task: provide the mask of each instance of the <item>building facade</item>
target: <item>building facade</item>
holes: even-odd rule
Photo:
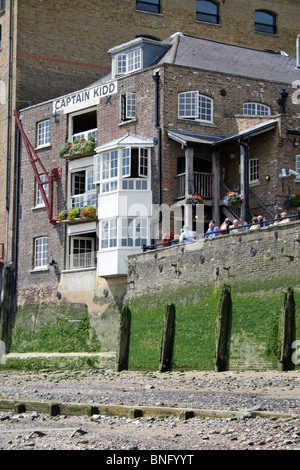
[[[49,7],[48,2],[29,0],[19,2],[15,0],[0,0],[0,156],[2,181],[0,196],[0,229],[1,263],[14,263],[17,234],[15,230],[15,202],[18,194],[15,183],[16,165],[14,109],[20,109],[84,87],[103,76],[109,71],[110,63],[107,53],[107,49],[142,35],[161,40],[177,31],[194,36],[239,45],[249,46],[263,50],[284,51],[295,58],[296,51],[296,37],[299,33],[299,6],[292,0],[257,0],[250,2],[243,0],[230,0],[213,1],[187,0],[183,3],[177,0],[128,0],[111,2],[104,0],[85,3],[57,2]]]
[[[287,198],[300,190],[298,141],[300,137],[298,92],[300,71],[296,66],[296,60],[285,54],[247,48],[176,33],[162,41],[146,38],[136,38],[108,49],[112,72],[85,88],[20,110],[21,134],[18,216],[18,305],[65,302],[87,304],[99,337],[104,334],[108,324],[117,325],[119,312],[127,286],[128,274],[133,269],[127,257],[142,252],[143,247],[160,241],[167,230],[178,234],[186,223],[201,236],[212,218],[218,225],[227,217],[234,219],[240,215],[239,208],[227,207],[224,197],[228,191],[237,191],[245,197],[241,210],[248,218],[260,214],[270,219],[283,209]],[[204,223],[200,230],[194,214],[185,202],[189,194],[202,196]],[[26,149],[27,138],[32,147],[32,153]],[[113,347],[108,341],[102,348]],[[160,218],[164,207],[168,213]],[[113,342],[116,336],[115,329],[111,337]]]

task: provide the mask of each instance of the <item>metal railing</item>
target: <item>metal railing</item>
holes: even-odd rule
[[[291,215],[284,217],[274,219],[262,220],[256,223],[246,224],[241,226],[233,227],[229,227],[228,225],[226,229],[216,231],[215,238],[219,237],[220,231],[224,235],[230,234],[230,232],[237,233],[237,232],[241,233],[244,231],[248,231],[252,225],[253,226],[258,225],[258,229],[277,226],[279,222],[283,222],[284,220],[289,219],[284,223],[288,223],[291,219],[300,220],[300,211],[298,211],[297,214]],[[179,239],[175,239],[171,240],[166,240],[162,242],[154,244],[147,245],[143,245],[142,248],[143,252],[146,252],[148,250],[152,250],[162,246],[165,247],[172,246],[180,244]],[[207,238],[206,232],[202,234],[196,235],[194,241],[195,241]],[[277,224],[274,223],[277,222]]]

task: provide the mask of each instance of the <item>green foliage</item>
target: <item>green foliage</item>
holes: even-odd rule
[[[94,218],[96,217],[96,208],[93,206],[85,206],[81,209],[80,213],[81,217]]]
[[[27,328],[16,326],[14,332],[12,348],[12,352],[21,352],[19,353],[29,352],[100,352],[101,346],[93,330],[91,330],[88,314],[86,313],[80,322],[71,322],[59,317],[55,323],[48,323],[40,327],[36,333],[33,332]]]
[[[163,329],[164,315],[167,304],[174,303],[176,308],[175,323],[175,333],[172,370],[213,370],[215,366],[216,330],[216,321],[221,291],[217,288],[210,291],[200,291],[190,286],[186,289],[182,288],[175,293],[166,292],[133,299],[129,304],[131,311],[131,326],[129,360],[129,370],[158,370]],[[280,314],[284,299],[284,291],[271,289],[265,292],[252,292],[232,290],[232,318],[230,326],[229,357],[229,369],[248,369],[261,370],[279,367],[278,361],[279,321]],[[296,339],[300,340],[300,292],[295,290],[296,316]]]
[[[68,214],[67,219],[70,220],[75,219],[80,217],[80,209],[76,207],[74,207],[68,211]]]
[[[82,153],[84,154],[93,153],[95,149],[95,140],[93,136],[89,136],[87,140],[83,138],[79,140],[77,139],[74,140],[73,143],[68,142],[61,147],[59,151],[59,156],[61,157],[74,154],[77,153]]]

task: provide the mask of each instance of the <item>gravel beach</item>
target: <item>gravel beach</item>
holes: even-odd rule
[[[40,371],[39,373],[25,372],[0,371],[0,395],[6,399],[29,399],[62,401],[72,403],[93,403],[158,407],[162,408],[160,416],[131,418],[105,415],[79,416],[52,416],[34,411],[20,413],[4,410],[0,411],[0,450],[47,450],[162,451],[240,450],[300,450],[300,370],[285,372],[274,371],[254,372],[244,371],[216,372],[198,371],[161,373],[124,371],[119,373],[112,370]],[[211,410],[207,417],[201,418],[180,419],[176,416],[165,416],[163,410],[167,407],[206,410]],[[214,416],[213,410],[244,412],[239,416]]]

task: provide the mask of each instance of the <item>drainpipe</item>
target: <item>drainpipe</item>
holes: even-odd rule
[[[300,35],[297,35],[296,38],[296,68],[299,69],[300,67],[300,62],[299,51],[300,53],[299,48],[299,43]]]
[[[11,63],[12,57],[12,8],[13,0],[10,0],[10,6],[9,29],[9,47],[8,70],[8,85],[7,108],[7,155],[6,178],[6,208],[7,212],[9,211],[10,199],[9,195],[10,191],[10,169],[11,151],[10,146],[11,124],[11,73],[12,67]]]
[[[160,209],[162,204],[162,185],[161,162],[161,130],[159,120],[159,86],[160,70],[156,70],[153,77],[155,84],[155,126],[157,130],[157,140],[158,162],[158,204]],[[161,222],[162,215],[161,210],[159,212],[159,221]]]
[[[245,218],[248,223],[251,221],[248,220],[249,216],[249,143],[241,138],[240,140],[239,138],[240,150],[241,176],[241,193],[244,197],[244,201],[241,207],[241,216]]]

